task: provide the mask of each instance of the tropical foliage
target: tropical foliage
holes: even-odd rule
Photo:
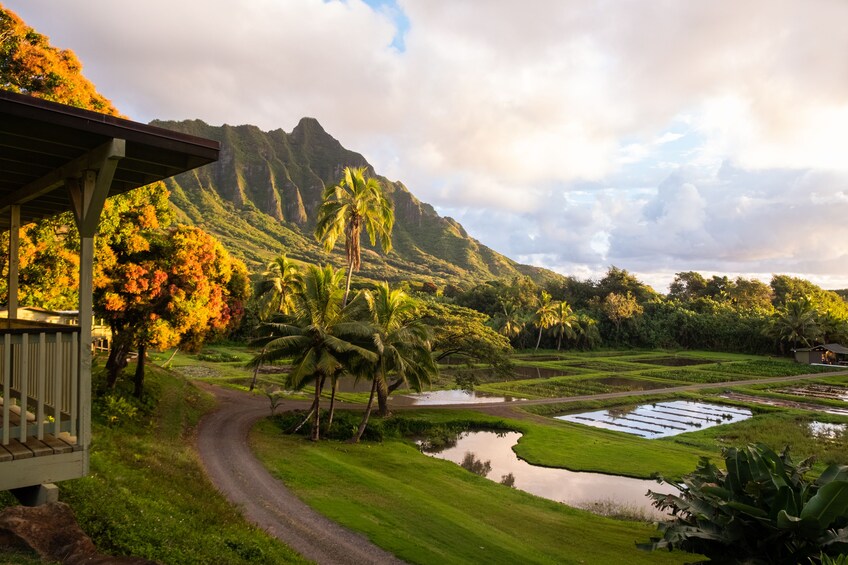
[[[137,231],[111,240],[112,245],[103,247],[97,265],[95,280],[95,296],[98,314],[106,319],[112,331],[113,344],[107,366],[109,371],[108,384],[113,386],[131,348],[137,348],[139,359],[134,379],[135,395],[141,397],[143,390],[145,353],[148,347],[162,349],[179,345],[195,351],[209,335],[221,335],[238,324],[249,289],[245,267],[239,261],[232,259],[217,240],[201,230],[184,226],[168,230],[160,229],[153,214],[144,219],[136,218]]]
[[[344,373],[355,375],[366,363],[375,363],[378,359],[377,353],[367,347],[374,332],[371,324],[365,320],[365,299],[355,299],[344,306],[342,282],[344,273],[328,265],[322,268],[310,264],[304,273],[302,292],[298,295],[292,323],[269,323],[265,326],[278,336],[268,341],[263,352],[253,359],[252,364],[276,361],[293,357],[292,368],[288,375],[288,385],[293,389],[301,389],[311,383],[314,391],[313,402],[308,417],[312,419],[311,437],[316,442],[320,437],[320,399],[322,390],[328,380],[332,383]]]
[[[391,234],[394,221],[394,215],[392,201],[386,197],[378,180],[372,177],[366,178],[366,168],[354,168],[346,167],[343,173],[343,177],[338,185],[329,187],[324,192],[315,230],[316,238],[323,242],[326,249],[331,251],[339,237],[344,237],[347,262],[348,266],[343,304],[347,302],[353,270],[358,270],[361,263],[361,240],[363,228],[368,235],[372,247],[379,240],[383,250],[387,253],[391,251],[392,243]]]
[[[848,551],[848,466],[830,465],[815,482],[804,478],[812,463],[810,459],[794,464],[786,448],[780,455],[761,443],[741,449],[731,448],[724,450],[725,472],[703,457],[694,472],[683,477],[682,483],[674,485],[681,494],[649,493],[656,508],[671,512],[673,520],[659,524],[660,538],[655,538],[648,549],[681,549],[706,555],[716,563],[802,563],[821,554],[835,556]]]

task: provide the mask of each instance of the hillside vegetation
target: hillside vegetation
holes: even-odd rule
[[[221,156],[218,162],[166,181],[179,221],[198,225],[218,236],[232,253],[251,266],[260,267],[284,249],[290,258],[311,263],[324,263],[328,258],[312,235],[324,186],[337,184],[345,167],[366,167],[368,174],[379,179],[394,204],[396,221],[393,233],[393,250],[388,256],[364,241],[363,248],[367,256],[359,276],[373,280],[455,283],[465,280],[487,280],[527,274],[540,284],[563,279],[551,271],[519,264],[476,241],[453,219],[439,216],[430,204],[421,202],[400,182],[394,182],[378,175],[361,154],[346,149],[313,118],[303,118],[290,134],[278,129],[267,133],[252,125],[214,127],[199,120],[175,122],[153,121],[152,125],[217,140],[221,143]]]

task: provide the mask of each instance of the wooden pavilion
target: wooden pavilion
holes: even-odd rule
[[[36,504],[56,497],[54,482],[86,476],[89,464],[91,405],[91,361],[94,240],[105,199],[218,160],[218,142],[18,94],[0,91],[0,229],[9,232],[7,319],[0,319],[0,490],[13,490],[23,501]],[[19,229],[24,224],[71,210],[80,236],[79,325],[65,325],[18,318],[18,269]]]

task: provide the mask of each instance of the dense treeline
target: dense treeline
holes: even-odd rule
[[[753,279],[718,276],[707,278],[696,272],[678,272],[667,295],[659,294],[625,270],[612,266],[600,280],[582,280],[568,276],[561,284],[550,283],[543,289],[526,277],[509,281],[492,281],[463,290],[450,287],[444,290],[445,300],[490,315],[492,326],[509,338],[514,347],[526,348],[538,343],[543,347],[556,348],[561,337],[567,347],[589,348],[600,345],[616,347],[690,348],[757,353],[787,353],[791,348],[823,343],[842,342],[848,340],[848,304],[838,292],[825,290],[806,280],[785,275],[774,275],[769,284]],[[571,312],[565,323],[549,325],[544,322],[545,302],[551,300],[567,304]]]

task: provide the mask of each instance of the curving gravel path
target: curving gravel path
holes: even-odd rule
[[[229,500],[240,508],[247,519],[283,542],[306,558],[321,564],[390,564],[403,563],[393,555],[378,547],[361,535],[346,529],[316,512],[291,493],[283,483],[271,476],[251,452],[248,443],[248,433],[253,425],[268,414],[269,406],[265,398],[227,389],[196,383],[217,397],[218,407],[202,419],[198,427],[197,446],[203,466],[212,482]],[[304,407],[303,403],[292,402],[278,408],[285,410]]]

